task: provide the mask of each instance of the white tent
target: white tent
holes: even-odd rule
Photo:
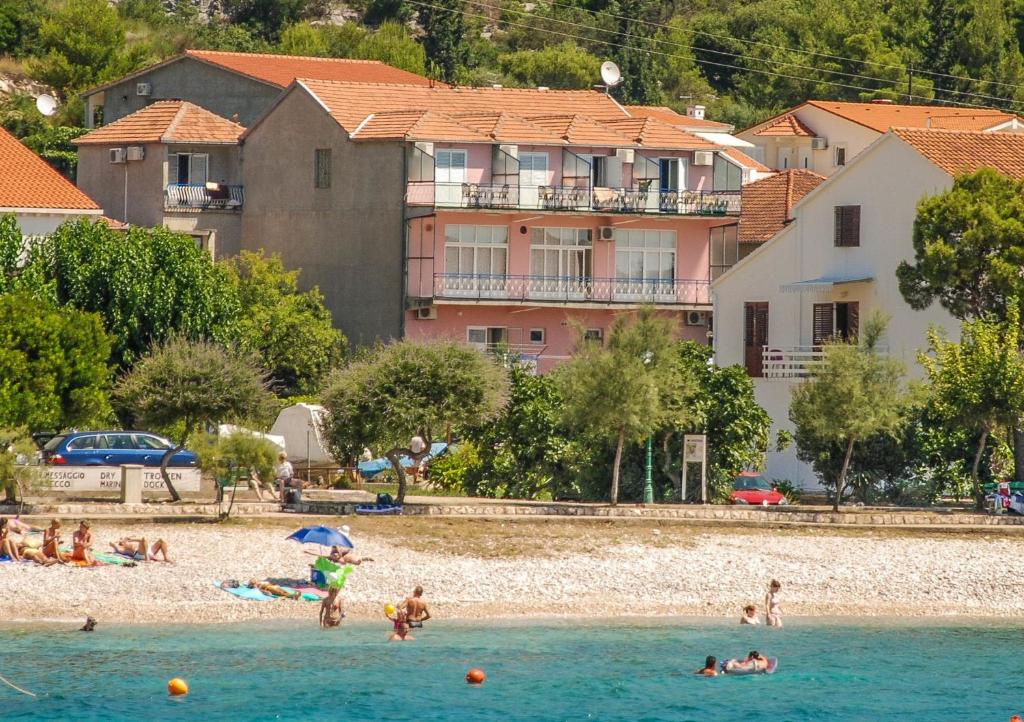
[[[334,460],[324,445],[320,425],[320,420],[324,410],[322,406],[303,403],[299,403],[281,410],[269,433],[284,437],[287,452],[291,461],[300,461],[315,464],[333,464]]]

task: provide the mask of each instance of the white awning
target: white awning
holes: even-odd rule
[[[859,277],[823,277],[795,282],[781,285],[780,290],[786,293],[796,293],[826,291],[836,286],[849,284],[873,282],[873,277],[867,276]]]
[[[727,133],[715,132],[693,132],[697,136],[721,146],[728,146],[740,148],[752,148],[756,145]]]

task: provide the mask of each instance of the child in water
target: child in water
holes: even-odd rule
[[[757,614],[756,606],[751,604],[744,607],[740,622],[741,625],[745,624],[750,625],[756,625],[760,624],[760,620]]]

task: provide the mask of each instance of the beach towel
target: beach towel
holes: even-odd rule
[[[222,588],[220,581],[215,581],[214,586],[239,598],[254,601],[271,601],[278,598],[268,595],[256,589],[245,586]]]

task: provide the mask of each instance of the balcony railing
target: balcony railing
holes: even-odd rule
[[[456,299],[561,302],[638,303],[684,305],[709,305],[709,281],[702,279],[643,279],[570,276],[467,274],[446,274],[435,274],[434,297]]]
[[[764,378],[784,379],[789,378],[802,378],[810,375],[814,366],[822,363],[824,352],[821,346],[778,347],[764,346],[762,353],[762,374]]]
[[[166,187],[164,208],[168,210],[202,210],[213,209],[230,210],[241,209],[244,201],[243,186],[214,183],[204,184],[171,184]]]
[[[410,182],[407,191],[407,202],[411,205],[423,205],[446,208],[514,209],[529,210],[592,211],[600,212],[713,216],[737,215],[740,211],[741,195],[739,191],[665,191],[628,188],[566,186],[543,185],[539,186],[526,186],[510,184],[456,183]]]

